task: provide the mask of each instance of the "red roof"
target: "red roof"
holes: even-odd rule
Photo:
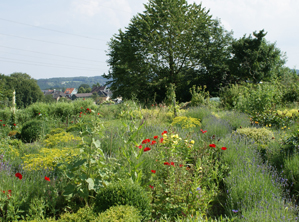
[[[67,94],[71,94],[75,88],[67,88],[64,93]]]

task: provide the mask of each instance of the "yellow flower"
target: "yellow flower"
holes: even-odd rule
[[[271,124],[269,124],[269,127],[271,127]]]
[[[258,124],[258,121],[255,121],[255,124]]]
[[[190,143],[193,144],[195,143],[194,140],[191,140]]]

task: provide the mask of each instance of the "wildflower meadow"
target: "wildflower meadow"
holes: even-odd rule
[[[144,105],[135,100],[129,100],[117,105],[95,105],[91,99],[71,102],[45,103],[35,103],[24,109],[18,109],[14,115],[9,108],[0,110],[0,221],[191,221],[298,221],[299,161],[299,131],[298,124],[299,110],[295,103],[280,108],[272,106],[266,111],[250,109],[243,103],[236,104],[242,108],[230,108],[222,102],[203,99],[200,104],[177,104],[177,106],[161,104]]]

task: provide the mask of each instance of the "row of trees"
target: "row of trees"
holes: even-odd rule
[[[145,5],[145,11],[133,17],[125,31],[121,30],[111,38],[108,51],[110,70],[104,77],[110,79],[107,83],[115,95],[120,95],[127,99],[135,95],[142,102],[155,97],[158,102],[164,100],[167,89],[171,84],[175,84],[177,97],[181,101],[191,100],[189,90],[194,85],[205,85],[212,95],[217,95],[220,88],[227,85],[248,80],[257,83],[263,80],[269,80],[279,73],[279,69],[284,65],[285,61],[283,54],[272,43],[268,43],[265,39],[266,34],[264,30],[243,37],[237,40],[233,38],[232,33],[225,30],[219,20],[213,19],[208,10],[197,4],[188,4],[186,0],[151,0]]]

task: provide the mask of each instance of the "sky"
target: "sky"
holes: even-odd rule
[[[107,62],[109,58],[107,55],[108,43],[113,36],[120,29],[124,31],[133,16],[143,12],[147,0],[25,0],[0,0],[0,73],[7,75],[16,72],[28,73],[34,79],[61,77],[98,76],[108,72],[109,68]],[[210,10],[210,15],[220,20],[225,29],[234,33],[233,37],[237,39],[241,37],[263,29],[267,32],[265,39],[271,43],[276,43],[276,47],[286,54],[287,59],[286,67],[299,69],[299,0],[192,0],[187,0],[190,4],[194,2]]]

